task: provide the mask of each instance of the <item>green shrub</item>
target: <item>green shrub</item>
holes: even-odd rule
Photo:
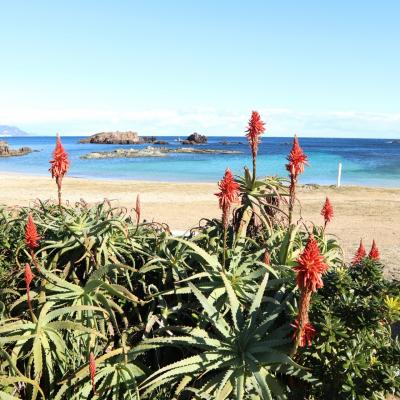
[[[384,399],[388,393],[400,395],[400,340],[393,337],[391,325],[398,320],[400,308],[400,282],[391,282],[384,279],[382,271],[384,267],[378,262],[365,258],[355,266],[335,268],[324,277],[324,288],[319,291],[313,300],[310,317],[318,332],[311,347],[302,349],[297,360],[300,364],[308,367],[313,376],[319,379],[322,385],[309,387],[301,395],[311,395],[316,398],[327,399]]]

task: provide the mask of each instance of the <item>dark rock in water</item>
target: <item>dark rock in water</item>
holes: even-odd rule
[[[229,142],[231,141],[221,141],[220,144],[223,145],[241,145],[245,143],[238,141],[234,142],[236,141]]]
[[[0,157],[4,157],[21,156],[31,153],[33,151],[31,148],[27,147],[23,147],[19,149],[15,150],[14,149],[10,149],[8,143],[5,141],[0,141]]]
[[[392,141],[388,141],[387,143],[392,144],[400,144],[400,140],[390,140]]]
[[[162,140],[156,140],[150,143],[153,143],[151,144],[158,145],[166,145],[170,144],[166,141]]]
[[[241,152],[232,150],[201,149],[188,148],[184,148],[172,149],[163,147],[161,148],[156,148],[150,146],[140,150],[134,149],[119,149],[111,151],[99,152],[95,152],[89,153],[81,157],[83,159],[96,159],[119,158],[133,158],[156,157],[164,157],[171,153],[180,153],[187,154],[185,153],[208,154],[241,154]]]
[[[187,139],[182,141],[181,143],[183,144],[190,145],[202,144],[206,144],[208,140],[206,136],[204,135],[199,134],[195,132],[187,137]]]
[[[168,143],[169,142],[162,140],[158,140],[155,136],[151,136],[147,137],[145,136],[140,138],[144,140],[142,141],[145,143],[152,144],[163,145],[167,145]]]
[[[92,135],[86,138],[80,140],[79,143],[105,144],[120,144],[122,145],[127,144],[131,145],[140,144],[147,144],[145,143],[154,144],[169,144],[166,142],[157,140],[156,136],[148,136],[140,137],[137,133],[132,131],[122,132],[117,131],[115,132],[103,132]]]
[[[167,153],[187,153],[206,154],[242,154],[242,152],[241,151],[231,150],[208,149],[201,149],[189,148],[181,147],[183,148],[175,149],[163,149],[161,150]]]

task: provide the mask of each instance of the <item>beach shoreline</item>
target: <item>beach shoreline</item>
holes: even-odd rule
[[[367,249],[374,238],[377,241],[388,276],[400,279],[400,188],[388,188],[360,186],[345,186],[338,188],[333,186],[305,185],[299,189],[299,199],[302,208],[298,207],[298,214],[305,221],[323,222],[319,212],[327,195],[334,206],[334,221],[327,227],[328,232],[337,236],[343,248],[346,261],[350,260],[362,237]],[[142,206],[142,215],[147,220],[167,223],[171,229],[184,231],[198,225],[200,218],[215,218],[220,216],[217,199],[214,194],[217,190],[217,183],[195,182],[166,182],[126,180],[89,179],[66,176],[63,182],[63,200],[73,203],[83,199],[90,204],[99,202],[105,199],[112,200],[114,205],[131,209],[135,206],[136,195],[140,194]],[[49,176],[29,175],[13,172],[1,172],[0,177],[0,205],[11,207],[32,205],[36,199],[55,201],[57,196],[55,183]]]

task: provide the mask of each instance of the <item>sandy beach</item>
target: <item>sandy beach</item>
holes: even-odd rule
[[[400,189],[356,187],[343,187],[339,189],[332,187],[320,187],[314,188],[307,186],[299,190],[302,219],[318,222],[323,221],[319,213],[326,196],[330,197],[336,216],[327,231],[338,236],[344,250],[346,259],[350,260],[362,237],[368,250],[373,238],[375,238],[382,254],[382,259],[386,266],[385,271],[388,276],[400,278]],[[114,201],[114,205],[132,208],[135,203],[136,195],[140,192],[142,207],[142,214],[145,219],[166,222],[174,230],[185,230],[197,224],[200,218],[220,216],[215,195],[217,184],[207,183],[166,183],[110,180],[91,180],[66,177],[63,186],[63,198],[71,202],[83,199],[90,203],[98,202],[106,198]],[[38,198],[56,200],[56,183],[46,176],[29,176],[11,173],[1,173],[0,178],[0,204],[8,206],[27,206]]]

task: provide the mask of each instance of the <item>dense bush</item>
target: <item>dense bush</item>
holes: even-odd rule
[[[318,378],[322,385],[312,386],[305,390],[318,398],[351,399],[384,399],[386,393],[398,394],[400,390],[400,342],[398,338],[392,338],[391,325],[400,319],[400,286],[398,282],[390,282],[384,279],[380,262],[364,258],[360,262],[348,268],[340,267],[332,270],[324,278],[324,286],[314,298],[311,310],[311,318],[318,332],[311,346],[301,350],[297,361],[310,368],[314,377]]]

